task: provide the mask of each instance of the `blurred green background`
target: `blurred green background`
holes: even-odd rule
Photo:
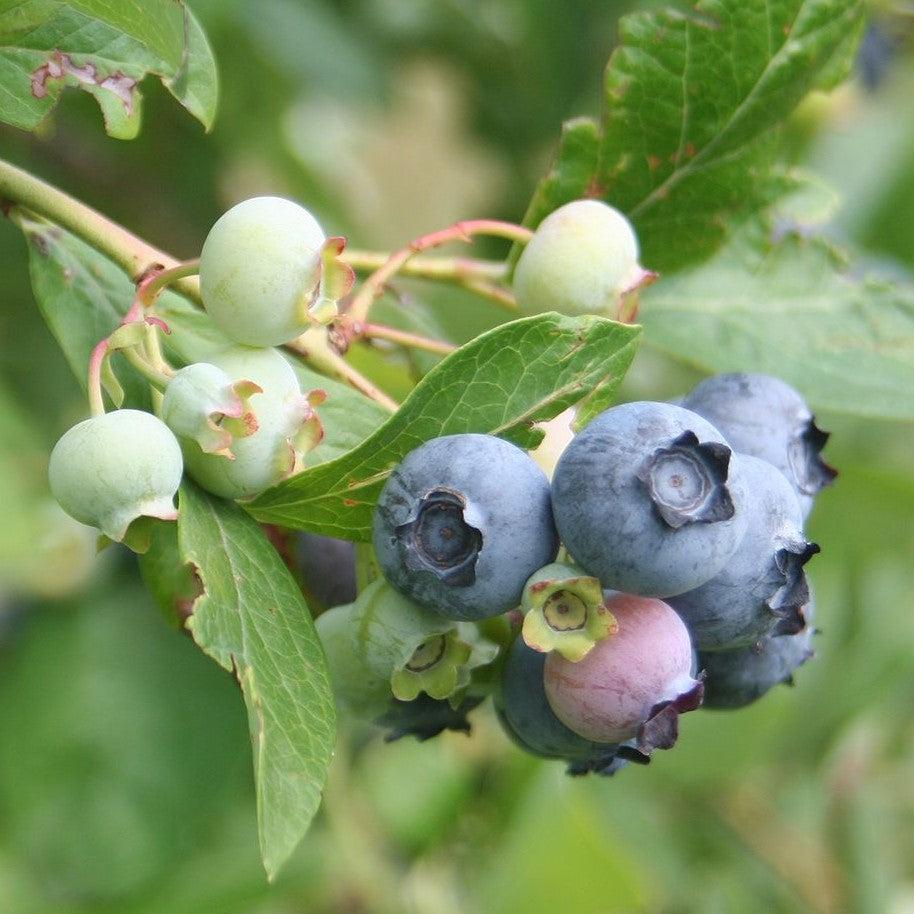
[[[365,731],[344,731],[319,819],[291,863],[272,887],[265,882],[257,851],[250,752],[243,706],[233,680],[164,623],[139,583],[133,557],[113,550],[95,560],[91,534],[63,520],[48,500],[44,475],[49,447],[86,406],[32,301],[23,240],[12,225],[0,219],[0,719],[0,910],[3,914],[379,912],[572,914],[726,912],[914,913],[914,429],[821,415],[834,436],[826,454],[843,474],[817,505],[810,532],[825,547],[810,567],[818,598],[818,658],[799,672],[797,689],[779,688],[756,706],[736,714],[701,712],[685,717],[680,745],[645,769],[626,770],[614,779],[567,779],[560,766],[525,757],[502,736],[489,709],[476,713],[472,738],[449,733],[425,745],[408,739],[389,746]],[[632,4],[543,0],[194,0],[219,60],[222,86],[219,120],[209,137],[160,87],[147,80],[143,134],[131,144],[106,139],[93,100],[72,91],[37,137],[0,126],[0,153],[53,181],[179,257],[195,256],[210,224],[231,202],[262,191],[298,197],[357,246],[385,249],[464,216],[520,218],[566,117],[598,111],[601,73],[614,42],[616,18]],[[810,99],[796,115],[788,136],[791,157],[830,180],[845,201],[829,230],[870,266],[907,279],[914,262],[914,72],[905,20],[880,10],[856,78],[834,94]],[[415,290],[430,328],[459,342],[499,317],[461,294]],[[624,398],[671,398],[696,378],[644,348],[624,385]],[[413,367],[405,361],[381,368],[377,354],[359,350],[353,357],[378,372],[391,393],[402,393]]]

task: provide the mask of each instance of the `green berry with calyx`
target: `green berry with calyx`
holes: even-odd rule
[[[449,620],[419,605],[393,588],[383,579],[378,579],[364,589],[354,603],[336,607],[322,614],[317,621],[317,629],[326,653],[337,699],[343,707],[357,716],[372,720],[384,715],[393,700],[410,701],[423,694],[437,700],[450,699],[455,707],[462,701],[470,684],[473,671],[492,662],[498,653],[497,646],[483,637],[473,624]]]
[[[69,429],[55,445],[50,458],[49,477],[51,491],[62,508],[74,519],[97,528],[112,541],[123,541],[132,523],[143,516],[174,521],[178,516],[173,500],[182,479],[183,467],[181,449],[172,431],[155,416],[139,410],[123,409],[90,418]]]
[[[339,259],[346,242],[340,238],[327,239],[321,226],[309,211],[293,201],[273,196],[263,196],[245,200],[230,209],[213,225],[203,245],[199,268],[202,299],[207,312],[219,328],[234,341],[252,346],[275,346],[289,342],[303,333],[314,322],[326,322],[336,314],[336,301],[350,290],[354,276],[352,270]]]
[[[260,386],[249,380],[233,380],[226,372],[214,365],[206,363],[195,363],[179,370],[171,380],[166,388],[162,404],[162,420],[180,437],[195,440],[204,453],[217,454],[233,460],[232,445],[235,440],[253,434],[258,428],[256,414],[249,401],[254,395],[262,393]]]
[[[324,431],[314,408],[327,396],[319,389],[303,395],[294,370],[277,350],[235,346],[211,354],[208,361],[233,378],[243,378],[261,389],[255,397],[257,428],[251,434],[235,440],[232,446],[233,459],[203,451],[195,439],[181,438],[187,471],[201,487],[219,496],[234,499],[250,498],[301,469],[306,454],[320,442]]]
[[[571,202],[555,210],[542,221],[525,247],[516,266],[513,281],[514,292],[521,312],[531,314],[554,311],[575,315],[591,313],[616,315],[623,297],[656,278],[656,274],[639,265],[639,246],[634,230],[624,215],[614,208],[598,200],[586,199]]]
[[[247,437],[234,441],[232,461],[212,454],[204,454],[195,441],[182,441],[188,470],[198,483],[213,493],[227,498],[240,499],[252,497],[301,469],[306,455],[323,439],[323,429],[315,409],[327,396],[321,389],[303,395],[293,369],[277,351],[238,346],[212,355],[211,360],[230,375],[250,378],[262,391],[257,397],[257,429]]]

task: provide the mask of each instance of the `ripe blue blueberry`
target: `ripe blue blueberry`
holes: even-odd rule
[[[812,626],[813,605],[811,600],[804,612],[809,624],[800,632],[793,635],[769,636],[753,646],[740,649],[699,653],[699,661],[705,673],[705,707],[724,709],[741,708],[759,699],[780,682],[792,685],[794,671],[814,656],[812,641],[815,630]]]
[[[525,582],[536,570],[556,559],[558,541],[552,517],[549,484],[544,474],[523,450],[498,438],[474,433],[431,439],[411,452],[392,473],[380,496],[374,518],[373,540],[380,567],[392,585],[419,603],[451,619],[476,620],[502,613],[519,605]]]
[[[810,511],[816,494],[835,479],[836,471],[821,460],[820,453],[830,436],[817,427],[809,407],[797,391],[779,379],[761,374],[736,373],[716,375],[700,383],[684,400],[683,406],[703,416],[720,430],[735,451],[762,459],[776,467],[784,474],[796,491],[805,515]]]
[[[721,572],[698,588],[670,599],[670,603],[683,618],[700,650],[720,650],[751,645],[769,634],[795,634],[805,626],[803,608],[809,600],[809,588],[803,566],[820,548],[806,540],[802,532],[802,512],[794,491],[783,475],[769,463],[743,454],[735,454],[732,461],[747,483],[749,523],[744,538]]]
[[[600,579],[604,587],[640,595],[666,597],[695,588],[719,572],[737,547],[746,528],[745,495],[741,480],[731,464],[731,451],[721,433],[698,415],[669,403],[637,402],[617,406],[602,413],[573,440],[560,459],[553,478],[553,504],[557,529],[572,558],[588,573]]]
[[[566,760],[596,767],[599,760],[607,764],[615,755],[619,745],[594,742],[572,731],[556,717],[547,700],[544,684],[544,670],[546,655],[527,646],[519,636],[510,647],[503,669],[500,695],[497,705],[500,719],[508,735],[527,751],[544,758]]]

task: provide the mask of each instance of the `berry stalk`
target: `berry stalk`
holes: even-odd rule
[[[353,321],[345,315],[333,324],[333,329],[342,339],[343,345],[348,348],[352,341],[359,339],[380,339],[412,349],[417,349],[444,356],[448,355],[456,351],[457,347],[447,342],[404,331],[385,325]]]
[[[153,264],[159,264],[167,270],[180,265],[178,260],[144,241],[120,225],[62,191],[10,163],[0,159],[0,204],[6,212],[14,206],[22,207],[60,226],[85,242],[123,269],[135,281],[139,281]],[[184,277],[175,284],[178,292],[201,305],[198,281],[191,277]]]
[[[471,242],[475,235],[486,235],[526,243],[532,236],[532,232],[527,228],[511,223],[494,220],[479,219],[458,222],[444,229],[424,235],[393,254],[367,278],[353,299],[346,313],[352,321],[366,322],[372,303],[382,294],[387,282],[395,275],[417,254],[453,241]],[[505,289],[501,300],[510,295]],[[485,287],[477,284],[477,289]]]

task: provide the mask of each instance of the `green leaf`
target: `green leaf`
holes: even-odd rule
[[[95,344],[114,330],[132,302],[135,290],[129,278],[115,265],[79,239],[46,222],[19,217],[18,221],[29,243],[30,270],[34,293],[42,313],[80,383],[85,387],[88,359]],[[385,420],[389,413],[348,386],[324,377],[290,357],[304,390],[323,388],[329,397],[318,410],[325,428],[325,439],[309,456],[310,463],[327,461],[355,447]],[[156,311],[173,332],[165,338],[166,353],[178,365],[204,360],[212,353],[231,344],[205,313],[174,292],[165,292],[157,302]],[[128,385],[127,405],[149,409],[148,387],[120,356],[114,357],[118,377]]]
[[[170,522],[162,522],[151,525],[149,548],[138,556],[139,569],[143,580],[169,625],[178,630],[182,629],[195,601],[200,595],[200,585],[195,570],[181,559],[179,547],[177,525]]]
[[[69,365],[82,387],[86,388],[89,357],[95,345],[115,329],[133,298],[133,285],[117,267],[85,244],[61,229],[43,221],[18,216],[17,221],[28,243],[30,277],[35,298],[49,328],[60,346]],[[113,357],[115,370],[126,391],[125,405],[145,409],[151,408],[147,385],[119,353]]]
[[[326,660],[300,589],[257,523],[234,504],[211,497],[189,484],[181,488],[178,532],[181,557],[194,565],[204,588],[187,625],[198,645],[226,669],[236,673],[247,705],[254,761],[261,856],[271,880],[301,840],[317,810],[334,748],[335,713]]]
[[[77,87],[95,96],[103,112],[107,132],[116,138],[131,139],[139,132],[141,113],[140,81],[148,74],[157,74],[177,98],[209,130],[216,113],[216,73],[211,51],[197,21],[183,3],[172,0],[76,0],[67,4],[53,0],[0,0],[0,120],[24,129],[34,129],[52,109],[66,86]]]
[[[433,437],[468,432],[497,434],[527,449],[537,446],[543,435],[533,424],[551,418],[575,403],[586,400],[578,419],[583,422],[607,406],[634,356],[641,329],[594,316],[571,318],[552,313],[518,320],[485,333],[446,358],[427,374],[396,414],[356,449],[343,457],[304,472],[265,492],[246,507],[260,520],[349,539],[366,540],[370,537],[372,511],[378,495],[389,473],[409,451]]]
[[[218,103],[218,74],[214,56],[206,35],[201,25],[190,9],[186,7],[187,35],[186,53],[183,54],[181,65],[172,77],[164,81],[165,85],[178,101],[209,130],[213,127]]]
[[[759,209],[784,189],[785,179],[776,166],[777,136],[775,131],[810,90],[832,86],[847,73],[863,23],[861,0],[769,0],[765,3],[742,0],[703,0],[690,11],[663,10],[633,14],[620,22],[620,42],[607,67],[598,165],[585,180],[582,174],[593,154],[581,126],[569,128],[577,142],[563,142],[552,174],[576,176],[567,182],[550,177],[540,185],[525,222],[535,226],[550,210],[581,195],[601,197],[629,215],[638,230],[646,265],[666,272],[707,255],[726,238],[728,222],[734,215]]]
[[[731,242],[708,263],[663,279],[643,293],[641,316],[646,342],[687,363],[708,371],[757,371],[771,373],[797,386],[816,408],[871,417],[914,420],[914,288],[879,280],[856,279],[847,272],[844,260],[824,240],[793,234],[771,243],[764,225],[754,222],[736,234]]]

